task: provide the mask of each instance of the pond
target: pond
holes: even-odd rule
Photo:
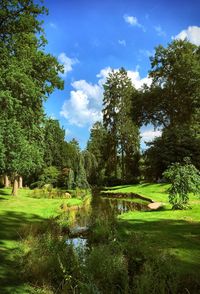
[[[104,197],[98,194],[93,193],[92,198],[90,204],[81,208],[77,210],[69,211],[68,216],[70,220],[70,230],[69,239],[66,240],[67,244],[73,244],[74,248],[83,247],[87,247],[87,236],[88,232],[92,233],[90,229],[93,223],[98,219],[103,220],[109,218],[113,218],[120,214],[130,211],[141,210],[147,210],[147,206],[148,202],[142,201],[138,201],[141,199],[121,199],[112,197]]]

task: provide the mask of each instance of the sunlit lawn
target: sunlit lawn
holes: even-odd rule
[[[160,250],[169,252],[174,255],[174,259],[176,260],[178,269],[184,272],[193,272],[200,275],[200,200],[198,196],[190,195],[190,203],[191,209],[185,210],[171,210],[171,206],[168,201],[167,188],[170,186],[166,184],[142,184],[138,185],[119,186],[111,188],[111,192],[131,193],[136,193],[150,198],[156,201],[160,201],[166,203],[163,210],[149,212],[137,211],[125,213],[119,216],[120,233],[124,239],[127,235],[133,232],[137,232],[142,233],[147,242],[149,242],[149,246]]]
[[[1,218],[0,227],[0,246],[1,250],[0,261],[0,277],[2,281],[0,284],[6,283],[6,279],[12,279],[12,275],[16,272],[15,266],[15,262],[13,253],[16,248],[18,248],[18,243],[20,239],[20,230],[24,225],[28,224],[32,224],[43,221],[51,217],[57,216],[61,212],[60,205],[65,202],[68,206],[79,205],[83,202],[79,199],[53,199],[41,198],[37,199],[31,197],[32,191],[28,189],[19,190],[19,195],[16,197],[10,196],[11,189],[0,189],[0,220]],[[21,285],[16,285],[16,289],[14,293],[23,293],[21,289]],[[17,282],[14,277],[12,283]],[[7,293],[13,293],[13,287],[11,291]],[[1,290],[0,288],[0,293],[4,293]]]

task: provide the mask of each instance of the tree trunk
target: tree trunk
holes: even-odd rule
[[[4,177],[2,176],[0,176],[0,184],[3,185],[4,185]]]
[[[18,185],[20,189],[23,188],[23,180],[22,176],[19,176],[18,183]]]
[[[12,190],[12,196],[17,196],[18,186],[18,178],[16,175],[14,178]]]
[[[125,178],[125,174],[124,161],[124,150],[122,145],[121,157],[122,161],[122,179],[124,182]]]
[[[10,186],[10,182],[7,175],[5,175],[4,178],[4,184],[5,188],[8,188]]]

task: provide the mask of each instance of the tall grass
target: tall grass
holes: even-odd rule
[[[166,294],[198,293],[198,280],[187,278],[178,276],[175,270],[173,257],[168,254],[164,254],[149,247],[143,236],[134,233],[125,241],[119,239],[117,233],[115,221],[98,219],[92,225],[90,229],[92,237],[88,237],[88,245],[86,250],[77,249],[66,241],[67,236],[62,236],[62,231],[60,225],[52,219],[49,222],[39,226],[26,228],[21,234],[22,238],[19,255],[20,260],[21,274],[24,282],[28,282],[33,285],[36,292],[32,293],[86,293],[96,294],[99,293],[105,294],[109,293],[138,294]]]

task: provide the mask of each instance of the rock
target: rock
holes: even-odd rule
[[[71,198],[71,194],[67,192],[65,194],[66,199],[67,198]]]
[[[152,210],[157,210],[162,207],[163,207],[163,203],[161,202],[156,202],[148,204],[148,208],[150,208]]]
[[[86,234],[88,231],[88,227],[86,226],[83,227],[77,226],[73,228],[70,228],[70,234],[73,236],[78,236]]]

